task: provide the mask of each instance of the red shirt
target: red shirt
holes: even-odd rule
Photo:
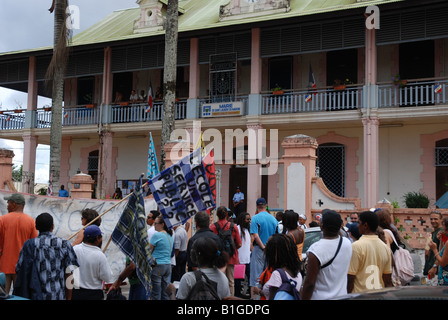
[[[35,222],[33,218],[24,213],[15,212],[11,212],[0,217],[0,271],[6,274],[15,274],[15,268],[23,245],[26,240],[34,238],[38,236],[38,233],[35,227]]]
[[[232,234],[235,244],[235,252],[233,256],[229,260],[228,264],[234,265],[239,264],[239,257],[237,248],[241,246],[242,242],[237,225],[235,223],[234,225]],[[222,230],[227,230],[230,228],[231,222],[228,221],[224,219],[222,220],[218,220],[217,223],[218,223]],[[209,226],[211,231],[218,235],[218,232],[216,227],[214,223]]]

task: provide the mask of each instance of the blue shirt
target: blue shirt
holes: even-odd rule
[[[251,221],[250,232],[252,234],[257,233],[259,236],[263,244],[265,244],[271,235],[275,233],[278,222],[272,215],[265,211],[263,211],[253,216]]]
[[[150,242],[154,247],[152,255],[156,260],[158,264],[171,264],[171,253],[174,245],[172,237],[168,233],[164,232],[157,232],[151,237]]]
[[[241,192],[237,192],[239,193],[235,193],[233,199],[233,201],[238,202],[241,200],[244,200],[244,194]]]
[[[59,197],[69,197],[69,195],[68,191],[64,189],[65,190],[59,190]]]

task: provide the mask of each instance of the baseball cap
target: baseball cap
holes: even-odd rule
[[[11,195],[3,198],[5,199],[3,200],[12,201],[16,203],[16,204],[25,205],[25,200],[24,196],[18,193],[15,193]]]
[[[102,234],[102,233],[99,227],[95,225],[90,225],[84,229],[84,237],[93,238],[94,238]]]
[[[256,206],[263,205],[267,204],[266,200],[263,198],[258,198],[256,202],[256,205],[258,205]]]

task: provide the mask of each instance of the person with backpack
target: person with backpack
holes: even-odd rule
[[[298,257],[296,245],[291,237],[284,234],[273,234],[266,243],[265,249],[266,263],[273,271],[269,279],[264,285],[262,289],[262,294],[269,300],[296,300],[300,299],[299,293],[302,283],[302,277],[300,271],[301,262]]]
[[[228,261],[228,254],[220,251],[215,241],[205,237],[197,239],[193,245],[191,253],[191,258],[198,266],[197,270],[188,272],[183,275],[180,281],[176,295],[176,289],[172,283],[167,287],[167,292],[170,296],[171,300],[179,299],[180,300],[221,300],[226,297],[230,296],[229,286],[227,277],[218,269],[225,266]]]
[[[234,287],[234,266],[239,263],[239,256],[238,249],[242,246],[242,241],[238,229],[237,225],[230,221],[230,217],[234,214],[224,206],[220,206],[217,210],[218,221],[210,226],[210,230],[216,234],[221,239],[223,243],[224,249],[229,255],[229,261],[226,268],[225,273],[229,281],[229,286],[231,295],[233,296],[235,292]]]

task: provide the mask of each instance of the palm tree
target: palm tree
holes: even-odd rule
[[[161,170],[165,169],[165,158],[166,156],[164,148],[165,144],[169,141],[171,134],[175,128],[175,111],[177,64],[177,53],[178,31],[178,0],[168,0],[167,9],[165,41],[164,79],[163,87],[164,97],[163,101],[164,105],[162,121],[162,127],[161,160],[160,168]]]
[[[53,0],[51,8],[49,9],[50,13],[54,13],[54,39],[53,56],[48,68],[46,76],[47,82],[47,88],[51,88],[52,104],[52,112],[50,134],[50,175],[52,179],[53,192],[57,194],[59,186],[62,131],[62,114],[63,92],[64,79],[69,50],[68,51],[67,41],[69,38],[70,30],[66,24],[67,17],[66,10],[68,6],[68,0]]]

